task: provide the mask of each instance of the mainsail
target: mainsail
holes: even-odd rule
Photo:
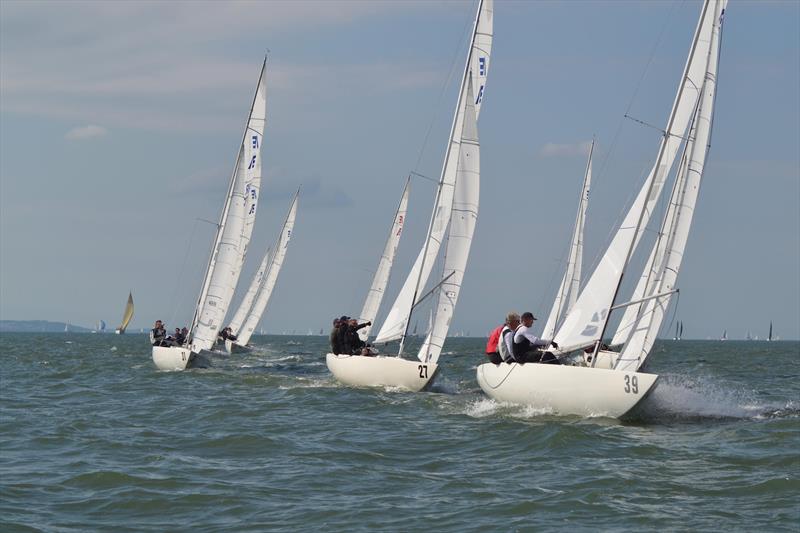
[[[480,165],[479,142],[471,79],[468,84],[464,124],[459,153],[460,159],[457,174],[451,219],[449,227],[442,280],[432,326],[418,354],[418,358],[423,362],[437,362],[446,338],[459,294],[470,250],[478,214],[480,181]]]
[[[133,316],[134,310],[134,304],[132,296],[132,292],[129,292],[129,296],[127,301],[122,320],[120,325],[116,331],[121,334],[125,332]]]
[[[569,312],[577,299],[580,289],[580,281],[582,272],[583,239],[586,214],[592,174],[592,159],[594,144],[594,138],[591,144],[575,223],[565,272],[543,330],[542,339],[552,339],[555,334],[556,329],[564,315]]]
[[[299,190],[294,197],[277,242],[273,249],[272,257],[268,269],[251,310],[239,332],[236,344],[246,345],[251,337],[267,306],[276,282],[284,260],[295,222]]]
[[[628,307],[625,313],[637,317],[616,365],[617,370],[634,371],[642,366],[651,350],[666,313],[680,268],[696,204],[709,147],[713,120],[713,108],[715,99],[722,12],[728,0],[722,0],[713,7],[714,21],[708,64],[700,102],[694,119],[670,201],[659,236],[651,254],[651,260],[639,282],[645,286],[639,293],[651,298]]]
[[[383,253],[381,257],[370,288],[368,292],[359,317],[358,322],[362,323],[374,321],[384,295],[404,225],[407,211],[410,181],[410,177],[406,182]],[[358,331],[359,337],[364,341],[368,338],[372,325],[363,328]]]
[[[712,32],[715,20],[715,9],[710,9],[708,0],[704,5],[677,93],[660,145],[655,164],[607,250],[555,336],[560,352],[566,352],[596,344],[604,336],[611,308],[617,296],[625,269],[661,194],[663,187],[688,127],[695,114],[708,64]]]
[[[476,122],[479,115],[482,104],[490,61],[493,30],[493,0],[480,0],[460,88],[441,174],[437,189],[436,198],[425,242],[406,280],[378,334],[375,342],[382,343],[405,338],[411,313],[429,277],[450,221],[460,156],[460,148],[464,125],[465,101],[469,84],[477,88],[470,99],[473,106]]]
[[[215,343],[241,273],[245,228],[250,216],[254,215],[258,189],[248,189],[248,184],[260,183],[260,151],[266,119],[265,58],[235,165],[204,280],[190,334],[192,352],[211,349]]]

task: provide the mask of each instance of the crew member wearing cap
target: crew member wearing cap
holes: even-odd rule
[[[516,361],[521,363],[530,362],[539,362],[544,363],[559,364],[558,360],[552,353],[542,351],[545,347],[552,344],[557,349],[558,345],[552,341],[539,339],[533,332],[533,323],[537,318],[530,312],[526,312],[521,315],[521,325],[515,329],[513,340],[513,357]]]

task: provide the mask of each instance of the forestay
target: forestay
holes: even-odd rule
[[[396,211],[387,241],[374,276],[372,284],[368,292],[359,317],[359,323],[374,322],[386,289],[404,226],[407,211],[410,181],[410,177],[406,182],[398,207]],[[366,341],[372,328],[371,324],[358,331],[360,339]]]
[[[714,14],[706,2],[699,21],[681,81],[659,149],[655,164],[607,250],[555,336],[561,352],[570,351],[594,344],[604,333],[610,308],[617,294],[625,267],[643,232],[663,189],[664,182],[672,166],[691,119],[695,112],[708,62]]]
[[[446,278],[441,284],[439,291],[439,297],[432,326],[418,354],[419,361],[437,363],[447,335],[462,283],[477,219],[479,204],[480,176],[480,153],[472,85],[470,79],[465,103],[464,124],[459,153],[460,158],[455,186],[453,205],[446,247],[443,273]]]
[[[254,179],[256,167],[260,158],[260,149],[266,115],[265,60],[261,72],[237,158],[208,266],[191,330],[191,344],[193,352],[211,349],[216,341],[218,332],[223,321],[237,284],[242,266],[242,239],[248,210],[245,196],[247,183]],[[251,158],[244,162],[245,153]],[[255,150],[248,149],[255,144]],[[260,165],[258,175],[260,180]]]
[[[592,139],[581,193],[580,200],[569,251],[566,269],[542,333],[542,339],[552,339],[562,317],[568,313],[577,299],[580,289],[580,282],[582,271],[583,239],[586,214],[592,174],[592,159],[594,144]]]
[[[272,258],[262,285],[251,310],[240,331],[236,343],[240,345],[246,345],[249,341],[266,308],[272,293],[284,261],[295,222],[299,191],[295,195],[281,231],[278,241],[275,246]]]
[[[651,350],[666,313],[681,265],[698,196],[709,147],[712,127],[722,18],[727,0],[723,0],[714,5],[714,24],[707,72],[700,102],[684,152],[684,156],[658,238],[650,255],[650,259],[637,287],[633,300],[651,296],[662,295],[628,307],[615,337],[626,343],[617,362],[616,369],[626,371],[635,371],[641,367]]]
[[[493,30],[493,0],[481,0],[479,4],[464,71],[460,86],[448,143],[426,240],[416,260],[378,334],[375,342],[382,343],[400,339],[405,335],[413,306],[416,304],[420,291],[426,284],[438,253],[450,220],[463,126],[464,106],[469,77],[474,87],[478,87],[477,94],[473,94],[476,121],[482,105],[490,62]]]

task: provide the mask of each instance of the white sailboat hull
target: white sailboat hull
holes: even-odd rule
[[[125,332],[119,329],[115,329],[115,334],[122,334]]]
[[[597,368],[544,364],[505,364],[495,365],[487,363],[477,367],[477,379],[481,388],[488,396],[497,401],[526,405],[564,415],[623,417],[633,409],[654,389],[658,375],[637,372],[623,372]]]
[[[172,347],[157,346],[153,346],[152,351],[152,357],[155,364],[159,370],[172,371],[184,371],[193,358],[193,354],[189,348],[176,346]]]
[[[438,364],[422,363],[417,360],[408,360],[393,356],[365,356],[328,353],[326,357],[327,366],[337,380],[346,385],[358,387],[396,387],[406,389],[413,392],[421,391],[431,382],[438,369]]]
[[[237,344],[236,342],[229,340],[225,340],[224,343],[225,351],[230,354],[239,353],[246,353],[251,351],[251,348],[249,346]]]

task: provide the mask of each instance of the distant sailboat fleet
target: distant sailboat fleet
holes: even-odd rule
[[[481,363],[475,375],[484,394],[496,400],[542,408],[561,414],[625,416],[653,391],[660,378],[645,367],[672,300],[690,231],[711,138],[723,22],[727,0],[704,0],[688,55],[652,168],[590,277],[583,279],[583,252],[595,143],[591,140],[564,270],[541,333],[556,364]],[[344,354],[335,348],[325,356],[328,369],[341,384],[363,387],[396,387],[417,392],[428,388],[440,369],[440,360],[463,283],[478,214],[480,179],[480,150],[478,124],[492,52],[494,0],[478,1],[429,224],[418,254],[380,328],[374,326],[386,291],[408,213],[410,178],[405,182],[379,261],[356,322],[362,324],[357,334],[361,348]],[[159,343],[152,348],[153,363],[161,370],[184,370],[202,353],[246,351],[268,304],[285,258],[297,214],[299,189],[293,199],[275,244],[266,251],[233,317],[225,323],[249,248],[262,186],[261,150],[266,120],[265,58],[247,119],[188,336],[182,344]],[[672,183],[656,237],[631,296],[622,298],[623,277],[630,274],[632,258],[644,237],[668,182]],[[409,339],[417,337],[422,302],[431,303],[428,325],[414,357],[405,357]],[[118,334],[124,333],[133,315],[133,301],[130,293]],[[684,338],[684,321],[676,320],[673,341]],[[609,340],[612,314],[619,322]],[[441,263],[440,275],[432,276],[437,257]],[[774,340],[772,321],[766,341]],[[397,347],[383,353],[390,342]],[[469,336],[462,330],[451,336]],[[726,329],[719,340],[728,340]]]

